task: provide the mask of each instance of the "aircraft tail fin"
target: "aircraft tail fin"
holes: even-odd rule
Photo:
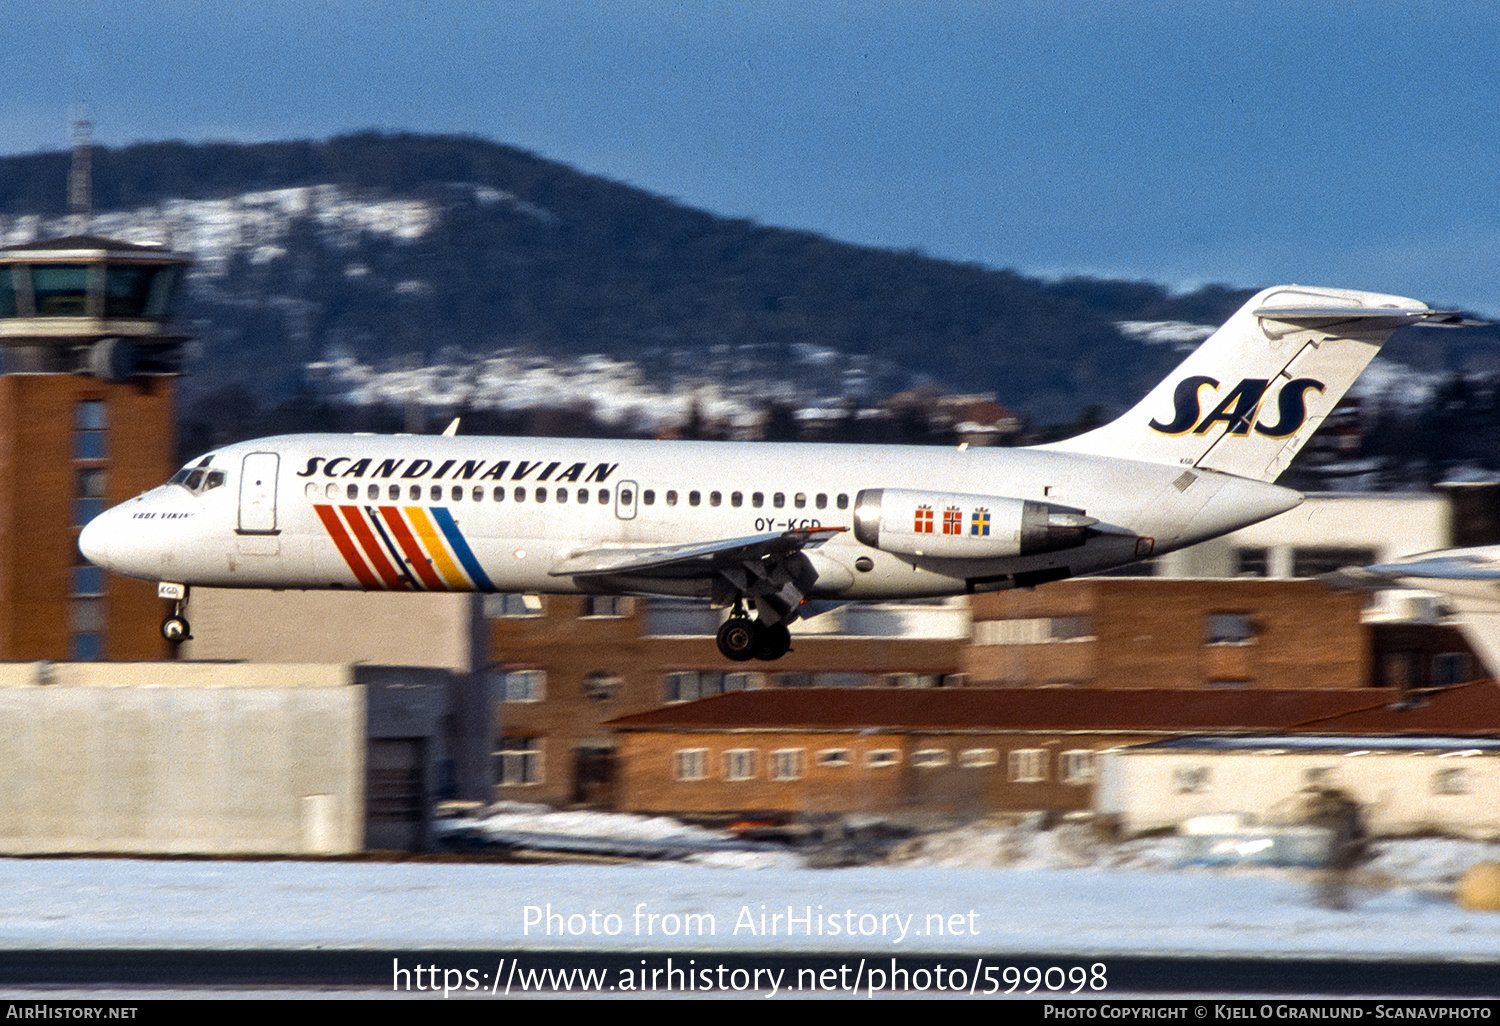
[[[1318,428],[1393,331],[1406,324],[1465,324],[1460,315],[1432,310],[1414,299],[1350,290],[1280,286],[1259,292],[1129,412],[1109,424],[1046,448],[1196,467],[1268,482],[1274,481]]]

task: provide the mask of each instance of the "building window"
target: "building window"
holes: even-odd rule
[[[498,593],[484,596],[484,614],[491,618],[512,618],[541,616],[543,611],[542,599],[539,595],[513,593]]]
[[[536,785],[542,782],[541,767],[541,739],[537,737],[511,736],[501,736],[498,740],[498,747],[496,753],[496,780],[500,786]]]
[[[583,617],[608,617],[617,618],[630,616],[631,610],[631,598],[623,596],[587,596],[584,601]]]
[[[1090,750],[1070,750],[1060,753],[1062,781],[1067,784],[1085,784],[1094,780],[1094,752]]]
[[[536,702],[545,699],[546,674],[544,670],[523,670],[498,671],[491,674],[494,699],[498,702]]]
[[[1234,553],[1235,559],[1235,576],[1261,578],[1268,577],[1270,568],[1269,549],[1262,547],[1237,548]]]
[[[1463,795],[1469,792],[1466,767],[1458,766],[1446,766],[1435,771],[1432,780],[1432,794],[1437,795]]]
[[[103,399],[80,400],[75,407],[75,419],[73,437],[73,458],[78,461],[95,461],[107,459],[107,408]]]
[[[912,765],[921,768],[938,768],[948,765],[951,760],[950,753],[945,749],[934,749],[921,749],[913,753],[911,759]]]
[[[593,701],[602,702],[612,700],[618,693],[621,686],[620,678],[616,675],[605,671],[595,671],[585,677],[583,683],[583,690],[585,697]]]
[[[1293,550],[1293,577],[1314,577],[1352,566],[1365,566],[1378,562],[1377,549],[1358,547],[1300,547]]]
[[[1472,675],[1469,666],[1469,659],[1467,653],[1442,653],[1433,657],[1433,686],[1450,686],[1469,680]]]
[[[959,765],[964,768],[982,768],[998,764],[998,750],[994,748],[974,748],[961,751],[959,757]]]
[[[677,671],[664,675],[664,701],[668,703],[688,701],[709,697],[723,693],[749,689],[752,675],[748,673],[727,673],[715,671]]]
[[[700,781],[707,778],[707,770],[708,750],[701,748],[679,750],[674,753],[675,779],[679,781]]]
[[[106,469],[98,467],[83,467],[76,470],[76,489],[73,513],[73,526],[82,527],[105,510]]]
[[[1042,782],[1046,780],[1046,749],[1022,749],[1009,752],[1009,780],[1013,783],[1023,783]]]
[[[644,600],[642,631],[644,635],[656,637],[697,637],[704,636],[711,637],[718,631],[721,621],[719,611],[712,609],[706,602],[684,599],[653,598]]]
[[[913,688],[934,688],[944,686],[944,675],[938,674],[898,673],[881,674],[880,685],[886,687]]]
[[[1208,766],[1187,766],[1174,769],[1172,775],[1172,781],[1175,792],[1180,795],[1193,794],[1202,794],[1208,792],[1211,781],[1211,772]]]
[[[884,768],[898,765],[900,760],[899,750],[891,749],[878,749],[867,752],[865,758],[866,768]]]
[[[850,765],[852,760],[850,750],[846,748],[822,749],[816,755],[816,764],[821,767],[840,767]]]
[[[1059,617],[1026,618],[980,621],[974,622],[974,644],[979,645],[1026,645],[1094,641],[1092,618],[1088,616],[1063,616]]]
[[[741,781],[753,779],[756,771],[755,762],[756,751],[749,749],[732,749],[724,752],[724,778],[729,781]]]
[[[771,755],[771,780],[776,781],[789,781],[801,779],[804,775],[804,749],[785,749],[773,751]]]
[[[1204,645],[1247,645],[1255,642],[1258,631],[1252,615],[1244,613],[1214,613],[1205,617]]]

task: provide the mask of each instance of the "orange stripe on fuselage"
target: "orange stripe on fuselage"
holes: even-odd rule
[[[314,508],[341,555],[363,588],[370,590],[380,589],[380,583],[370,571],[332,506],[315,504]]]

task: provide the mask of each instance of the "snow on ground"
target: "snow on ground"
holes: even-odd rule
[[[1348,894],[1348,911],[1330,909],[1317,874],[1284,870],[1179,869],[1172,837],[1109,846],[1061,831],[970,830],[903,845],[900,864],[828,870],[803,869],[790,854],[718,853],[697,862],[516,865],[484,863],[12,859],[0,861],[0,949],[137,947],[443,949],[495,948],[672,951],[679,950],[1041,953],[1092,956],[1131,953],[1203,955],[1326,955],[1494,959],[1500,950],[1500,914],[1462,911],[1450,902],[1443,886],[1473,862],[1500,859],[1498,846],[1438,839],[1383,842]],[[513,830],[529,815],[541,832],[599,831],[601,823],[511,811]],[[605,826],[641,837],[679,837],[670,822],[633,817]]]

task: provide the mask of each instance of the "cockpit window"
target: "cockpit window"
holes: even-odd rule
[[[197,465],[191,465],[182,469],[171,478],[168,483],[179,485],[196,495],[212,490],[225,484],[226,476],[223,471],[204,469],[211,457],[201,460]]]

